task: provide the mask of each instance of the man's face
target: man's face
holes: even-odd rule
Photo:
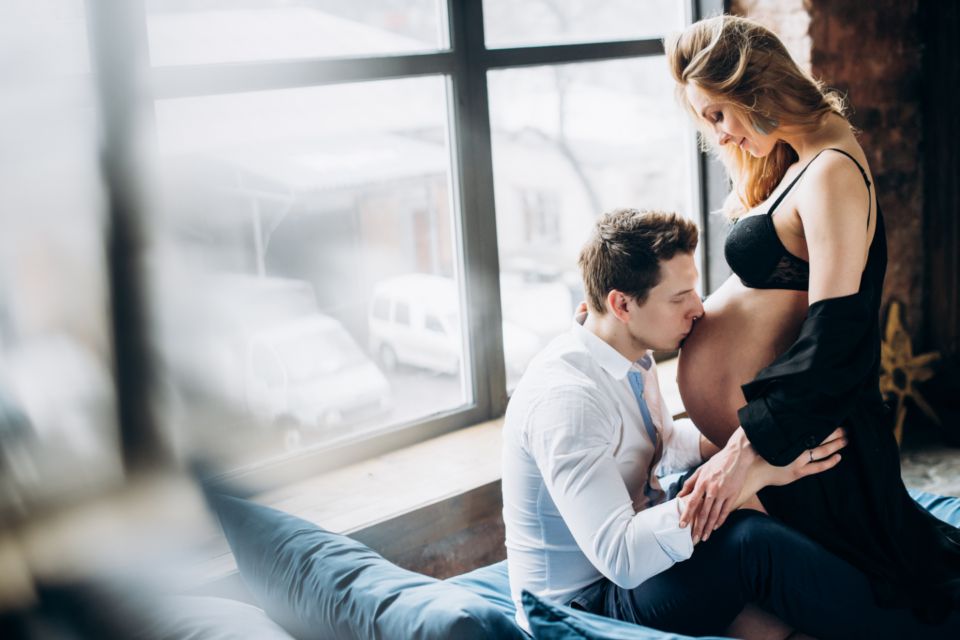
[[[632,297],[627,300],[628,317],[627,328],[638,348],[668,351],[679,348],[681,341],[690,333],[695,319],[703,314],[703,306],[695,288],[698,278],[698,271],[692,253],[679,253],[669,260],[660,262],[661,280],[649,293],[643,304],[638,305]]]

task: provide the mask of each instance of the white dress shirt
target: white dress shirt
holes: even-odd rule
[[[517,623],[529,630],[519,597],[523,588],[551,601],[565,604],[582,589],[604,576],[623,588],[632,588],[693,554],[690,526],[680,529],[678,502],[663,495],[654,469],[659,463],[659,474],[688,469],[700,463],[699,433],[689,420],[673,421],[659,390],[655,364],[646,370],[627,359],[577,320],[568,332],[556,338],[531,362],[512,395],[505,415],[503,449],[503,511],[511,595],[517,606]],[[652,443],[628,378],[629,371],[640,371],[644,381],[644,397],[657,432]]]

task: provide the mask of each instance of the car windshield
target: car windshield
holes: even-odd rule
[[[350,367],[363,364],[365,357],[351,336],[343,328],[333,328],[284,341],[277,345],[277,351],[288,372],[288,379],[292,382],[302,382],[338,372]]]

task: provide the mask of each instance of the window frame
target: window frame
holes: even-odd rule
[[[173,461],[165,447],[163,431],[150,411],[152,362],[148,347],[150,332],[142,268],[137,250],[142,244],[142,223],[149,210],[145,178],[131,171],[141,150],[137,142],[144,127],[155,129],[154,106],[157,100],[438,75],[444,76],[448,84],[454,224],[457,232],[463,277],[470,367],[464,369],[464,384],[472,390],[474,402],[451,411],[392,426],[343,442],[315,446],[299,453],[226,473],[228,478],[263,488],[289,482],[504,415],[508,398],[502,343],[502,324],[487,75],[490,70],[663,55],[663,42],[658,38],[486,49],[482,0],[445,0],[450,49],[433,52],[349,58],[332,58],[154,67],[149,66],[146,7],[143,0],[121,3],[122,8],[101,0],[87,1],[94,64],[102,106],[103,172],[108,198],[108,272],[116,364],[115,372],[122,451],[128,471]],[[712,291],[724,275],[724,265],[718,264],[708,211],[717,209],[727,186],[721,166],[700,151],[691,135],[690,156],[694,179],[693,212],[702,230],[700,261],[705,291]],[[726,10],[724,0],[684,0],[687,19],[691,21]]]

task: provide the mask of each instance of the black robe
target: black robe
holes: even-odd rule
[[[912,608],[924,621],[942,620],[951,609],[960,608],[960,530],[939,521],[914,503],[901,480],[899,450],[893,434],[891,416],[879,391],[880,334],[879,310],[886,255],[883,222],[878,210],[877,228],[858,293],[812,303],[795,344],[742,388],[748,404],[739,410],[740,422],[755,450],[771,464],[782,466],[794,461],[803,451],[816,446],[838,426],[844,426],[849,440],[836,467],[782,487],[767,487],[758,494],[768,513],[806,534],[868,575],[881,606]]]

